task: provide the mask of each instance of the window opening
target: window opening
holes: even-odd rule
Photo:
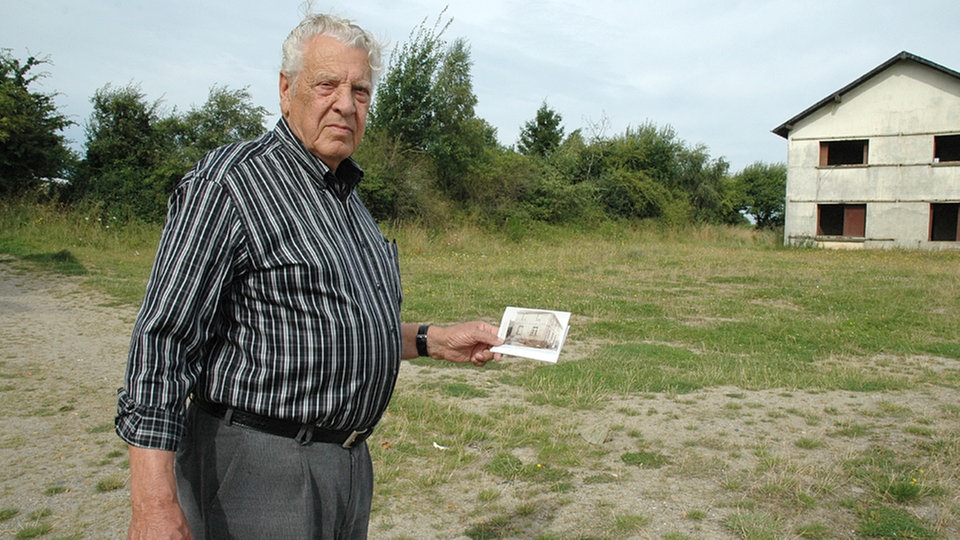
[[[932,203],[930,207],[931,222],[930,229],[930,241],[946,241],[955,242],[960,240],[960,207],[960,203]]]
[[[955,162],[960,161],[960,135],[934,136],[934,162]]]
[[[818,220],[817,235],[822,236],[865,237],[866,204],[823,204],[818,206]]]
[[[863,165],[867,165],[868,149],[868,140],[845,140],[843,141],[826,141],[820,143],[820,166]]]

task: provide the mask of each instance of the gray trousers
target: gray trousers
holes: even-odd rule
[[[329,442],[301,445],[294,440],[263,433],[214,417],[194,406],[188,408],[187,428],[177,453],[176,470],[180,502],[195,537],[199,539],[366,539],[373,489],[372,462],[365,442],[350,450]]]

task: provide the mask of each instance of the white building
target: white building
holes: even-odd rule
[[[788,140],[787,175],[784,236],[786,244],[852,248],[881,247],[940,249],[960,249],[960,73],[907,52],[901,53],[772,130]]]

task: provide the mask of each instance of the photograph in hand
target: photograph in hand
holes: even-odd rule
[[[504,344],[490,350],[506,355],[526,358],[553,363],[557,362],[569,329],[570,312],[512,307],[507,307],[500,324],[499,336],[504,340]]]

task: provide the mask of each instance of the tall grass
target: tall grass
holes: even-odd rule
[[[775,235],[748,230],[711,227],[674,231],[611,224],[598,231],[534,230],[520,242],[510,242],[497,235],[465,228],[448,231],[392,230],[404,252],[405,311],[408,319],[442,321],[479,317],[495,321],[505,305],[516,305],[572,311],[571,343],[584,347],[583,357],[590,360],[527,373],[520,381],[549,395],[571,395],[585,384],[615,392],[682,391],[724,383],[749,388],[893,389],[922,380],[935,380],[937,374],[920,372],[915,380],[847,368],[839,359],[854,356],[881,359],[884,355],[960,357],[960,252],[838,251],[781,248]]]
[[[794,388],[892,389],[938,376],[920,369],[913,382],[875,370],[869,374],[835,361],[852,356],[881,359],[886,355],[960,357],[960,252],[879,251],[837,251],[781,248],[778,235],[748,229],[709,227],[667,230],[650,224],[633,225],[608,223],[590,231],[532,225],[522,239],[465,225],[446,230],[415,227],[388,228],[384,233],[401,247],[405,320],[443,322],[477,318],[496,323],[505,306],[514,305],[572,311],[570,343],[575,355],[591,361],[526,374],[516,381],[551,395],[574,380],[613,392],[684,391],[720,383],[749,388],[789,387]],[[92,211],[64,212],[52,205],[7,203],[0,207],[0,251],[41,263],[69,259],[89,283],[115,297],[119,303],[137,304],[140,299],[158,241],[159,226],[139,223],[117,223]],[[611,376],[611,370],[629,374]]]
[[[89,284],[105,292],[123,304],[137,304],[141,299],[159,239],[159,226],[140,222],[124,222],[101,213],[98,208],[84,208],[67,211],[56,204],[0,201],[0,252],[41,263],[61,259],[74,261],[73,274],[84,274]],[[57,271],[57,264],[52,264],[53,269]]]

